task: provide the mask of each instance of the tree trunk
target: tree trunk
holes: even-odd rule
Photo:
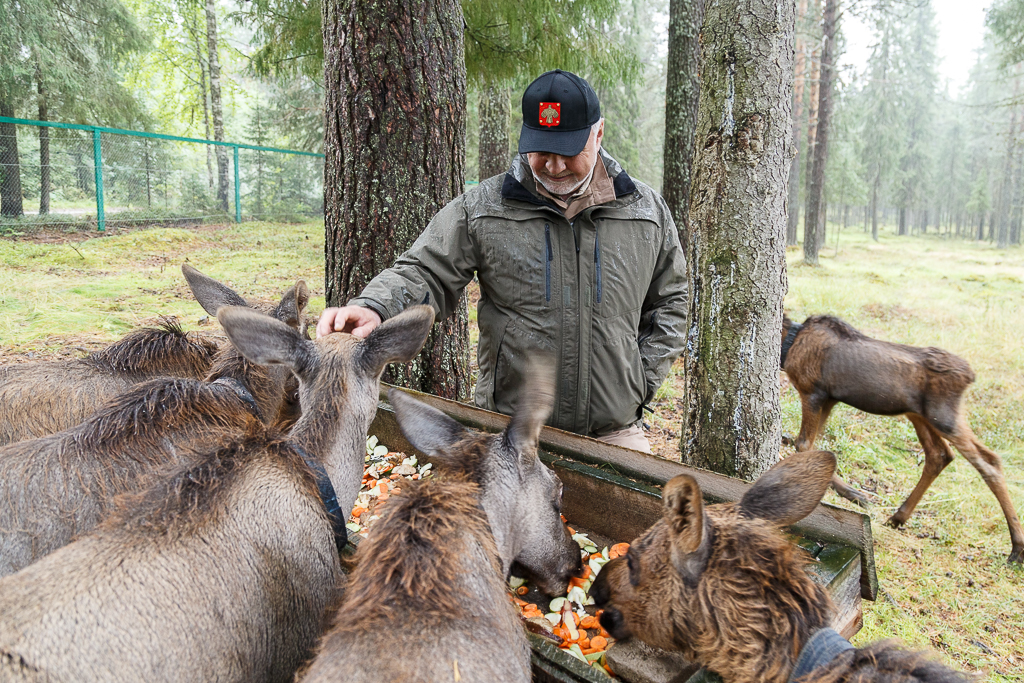
[[[196,62],[199,72],[200,89],[202,98],[205,139],[211,140],[210,110],[207,82],[207,65],[203,58],[201,40],[198,30],[193,30],[193,35],[196,58]],[[214,189],[214,175],[212,167],[213,151],[214,145],[206,145],[206,160],[208,187],[212,193]]]
[[[703,20],[705,0],[670,0],[665,116],[665,135],[663,153],[663,179],[662,194],[676,223],[681,244],[685,250],[689,242],[689,199],[694,153],[694,133],[697,120],[700,91],[700,31]]]
[[[880,177],[877,173],[872,188],[872,192],[870,204],[871,224],[871,229],[872,239],[877,242],[879,238],[878,227],[878,209],[877,204],[880,181]]]
[[[326,0],[322,6],[325,56],[325,230],[326,290],[328,306],[341,305],[357,295],[373,276],[389,266],[412,244],[433,215],[462,191],[464,178],[466,87],[461,7],[457,0],[396,0],[387,4],[364,0]],[[461,297],[455,316],[435,326],[419,359],[386,374],[384,379],[453,399],[466,400],[470,392],[468,357],[468,318],[465,295]]]
[[[799,149],[802,132],[803,102],[806,77],[806,43],[800,31],[795,31],[795,65],[793,105],[792,119],[793,123],[791,160],[789,169],[787,209],[787,246],[794,246],[798,244],[800,168],[802,158],[799,153]],[[805,18],[807,9],[807,0],[800,0],[797,15],[798,23]]]
[[[214,140],[224,142],[223,116],[218,51],[218,41],[214,0],[206,0],[207,45],[208,49],[208,64],[210,79],[210,100],[213,118],[214,134]],[[228,199],[229,187],[229,172],[227,148],[218,144],[215,149],[218,177],[217,200],[220,209],[226,213],[229,209]]]
[[[40,159],[40,195],[38,215],[48,215],[50,210],[51,178],[49,132],[49,128],[41,125],[38,130]],[[40,73],[37,68],[38,121],[49,121],[47,93],[46,89],[42,82]]]
[[[10,217],[22,216],[24,212],[22,192],[20,177],[20,164],[17,141],[17,128],[15,123],[0,123],[0,215]],[[3,99],[0,94],[0,116],[14,118],[14,105]]]
[[[480,181],[506,172],[509,168],[511,94],[508,85],[503,83],[492,83],[481,88],[478,99],[479,127],[478,164]]]
[[[807,127],[807,141],[804,158],[804,219],[805,235],[807,228],[807,209],[810,203],[811,181],[815,142],[817,127],[817,108],[819,103],[820,55],[820,45],[816,39],[817,35],[818,18],[821,14],[821,7],[820,0],[812,0],[809,10],[810,16],[814,19],[810,23],[815,29],[812,35],[810,55],[808,65],[808,78]]]
[[[1013,176],[1016,141],[1017,115],[1017,106],[1011,106],[1011,117],[1002,182],[1000,190],[997,231],[997,248],[1005,248],[1009,246],[1010,240],[1010,215],[1012,208],[1012,197],[1014,182]],[[1014,101],[1019,97],[1019,80],[1015,78]]]
[[[906,207],[900,207],[898,210],[898,235],[902,236],[907,234]]]
[[[687,419],[680,442],[684,462],[751,480],[778,460],[781,440],[778,372],[783,299],[785,291],[786,182],[789,170],[788,148],[791,140],[795,5],[764,0],[727,0],[708,4],[702,33],[701,91],[690,208],[691,324],[685,356]]]
[[[825,0],[823,20],[823,35],[820,65],[819,94],[817,109],[817,119],[810,178],[810,186],[805,223],[804,250],[804,263],[811,265],[819,265],[818,252],[823,241],[825,171],[827,163],[829,130],[832,108],[832,84],[834,71],[836,22],[838,0]]]

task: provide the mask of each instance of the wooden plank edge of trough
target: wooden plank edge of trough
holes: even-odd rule
[[[744,481],[575,434],[544,426],[540,436],[540,446],[549,453],[610,470],[615,473],[659,489],[672,478],[680,474],[688,474],[696,480],[706,498],[713,502],[731,502],[739,500],[752,484]],[[861,556],[860,594],[863,599],[875,601],[878,588],[870,517],[866,514],[844,509],[822,502],[808,517],[791,527],[795,532],[823,541],[839,542],[857,548]],[[445,413],[465,426],[497,433],[507,426],[510,417],[454,401],[407,389],[399,389]],[[386,444],[407,443],[402,434],[379,434],[371,425],[371,431]],[[382,383],[378,410],[393,412],[387,400],[387,392],[392,386]]]

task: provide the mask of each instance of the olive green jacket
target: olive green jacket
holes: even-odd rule
[[[685,345],[687,289],[685,262],[675,227],[664,200],[649,187],[630,178],[614,159],[601,150],[601,157],[615,188],[615,201],[587,208],[570,223],[550,201],[539,195],[526,160],[518,156],[507,174],[486,180],[439,211],[413,245],[395,264],[374,278],[351,304],[372,308],[386,320],[410,305],[427,303],[434,307],[440,320],[452,314],[462,290],[476,274],[480,283],[477,406],[511,415],[528,359],[539,349],[554,356],[558,373],[555,406],[549,425],[582,434],[601,435],[635,424]]]

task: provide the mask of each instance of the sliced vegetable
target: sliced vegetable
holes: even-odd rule
[[[527,583],[527,579],[514,576],[510,576],[509,580],[509,584],[511,588],[516,589],[523,585]]]
[[[549,604],[549,609],[553,612],[561,612],[562,608],[566,601],[567,601],[565,597],[559,597],[553,599]]]

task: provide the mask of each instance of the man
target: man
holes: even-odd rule
[[[485,180],[440,210],[413,245],[392,267],[378,275],[346,307],[326,309],[318,322],[317,336],[343,330],[361,337],[411,304],[429,303],[443,319],[452,313],[463,289],[476,274],[480,284],[477,406],[511,415],[529,356],[542,351],[555,357],[558,383],[550,425],[650,453],[650,446],[641,428],[643,407],[651,400],[686,341],[686,281],[684,257],[668,207],[656,191],[632,179],[601,147],[604,125],[597,96],[587,82],[572,73],[557,70],[544,73],[527,88],[522,101],[523,119],[518,156],[506,174]]]

